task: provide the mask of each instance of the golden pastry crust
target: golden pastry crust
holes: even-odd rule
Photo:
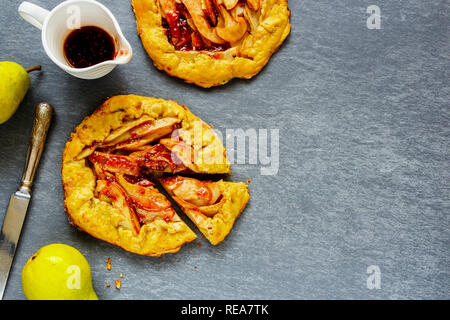
[[[248,21],[247,19],[248,30],[242,38],[231,44],[230,48],[222,52],[196,51],[186,51],[176,50],[173,44],[169,41],[166,30],[162,23],[163,14],[159,0],[132,0],[132,5],[136,16],[138,33],[142,40],[144,46],[157,68],[169,74],[183,79],[187,82],[206,88],[225,84],[235,77],[248,79],[256,75],[268,62],[273,53],[277,51],[290,32],[290,13],[287,0],[259,0],[257,10],[251,9],[247,2]]]
[[[213,187],[218,189],[216,198],[213,203],[200,206],[192,203],[192,197],[188,195],[189,199],[183,198],[181,194],[177,194],[176,189],[182,180],[188,180],[189,184],[192,180],[200,184],[206,183],[190,178],[186,178],[179,176],[160,179],[161,184],[172,198],[174,199],[183,211],[199,229],[212,245],[216,245],[225,239],[230,232],[236,220],[245,208],[250,197],[248,186],[242,182],[226,182],[222,180],[215,182],[205,182],[211,186],[210,189]],[[204,193],[204,190],[197,190],[197,194]],[[191,189],[195,191],[195,187]]]
[[[98,183],[96,173],[88,164],[87,158],[96,152],[94,147],[105,140],[112,139],[111,135],[123,133],[120,128],[130,129],[130,124],[136,125],[140,119],[150,119],[155,122],[159,119],[177,119],[180,133],[184,140],[188,144],[190,136],[194,134],[195,125],[200,123],[200,131],[202,135],[202,144],[197,147],[203,150],[201,160],[210,157],[208,153],[219,150],[222,161],[218,163],[208,163],[200,162],[191,164],[193,171],[201,173],[229,173],[229,163],[226,157],[225,149],[211,128],[190,112],[187,108],[172,101],[130,95],[128,96],[117,96],[108,100],[77,127],[67,143],[63,153],[62,170],[62,179],[65,196],[65,207],[72,224],[95,237],[119,246],[129,251],[143,255],[158,256],[164,253],[175,252],[179,250],[182,244],[194,240],[197,236],[176,214],[168,221],[161,219],[156,219],[150,223],[143,224],[137,235],[131,228],[127,227],[126,217],[121,209],[114,205],[109,201],[105,201],[98,196]]]

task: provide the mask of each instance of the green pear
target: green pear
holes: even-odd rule
[[[32,256],[25,265],[22,271],[22,286],[25,296],[30,300],[99,300],[92,286],[91,271],[88,263],[84,256],[76,249],[70,246],[63,244],[52,244],[43,247]]]
[[[28,73],[42,68],[38,66],[26,70],[20,65],[14,62],[6,61],[2,61],[0,64],[0,102],[1,100],[0,109],[0,124],[6,122],[16,111],[28,90],[30,85],[30,78]]]

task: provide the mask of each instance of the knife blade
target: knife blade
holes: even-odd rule
[[[29,192],[16,191],[11,197],[0,235],[0,297],[3,298],[7,280],[17,246],[25,216],[31,196]]]
[[[53,109],[48,103],[41,103],[37,106],[35,114],[34,122],[23,175],[21,181],[20,189],[11,195],[9,205],[4,220],[0,234],[0,299],[3,299],[8,278],[18,243],[28,207],[31,197],[31,188],[39,161],[41,156],[53,113]]]

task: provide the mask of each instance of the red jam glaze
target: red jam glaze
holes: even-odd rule
[[[156,171],[165,171],[168,167],[172,173],[178,172],[186,169],[183,165],[174,163],[172,156],[172,152],[164,146],[160,144],[157,144],[146,150],[135,152],[131,156],[137,163],[141,167]]]
[[[150,187],[155,185],[145,177],[137,177],[128,175],[124,175],[124,179],[130,183],[145,187]]]
[[[136,162],[128,157],[124,156],[107,154],[94,151],[88,158],[92,163],[98,163],[103,169],[107,171],[123,173],[134,176],[140,176],[140,170]]]
[[[171,11],[165,13],[166,18],[162,18],[162,25],[166,30],[166,34],[170,43],[174,46],[176,50],[183,51],[204,51],[213,52],[226,51],[231,47],[229,43],[223,44],[205,43],[198,31],[192,29],[189,25],[186,18],[189,14],[183,4],[177,3],[175,12]]]

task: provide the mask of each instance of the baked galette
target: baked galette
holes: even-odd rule
[[[65,208],[70,220],[73,225],[93,236],[119,246],[129,251],[144,255],[157,256],[166,253],[178,251],[182,245],[195,239],[196,235],[180,218],[172,207],[171,203],[158,189],[153,180],[155,175],[170,174],[225,174],[230,172],[230,166],[222,143],[210,126],[191,113],[187,108],[173,101],[128,95],[114,97],[108,100],[78,126],[67,143],[63,153],[62,178],[65,196]],[[246,188],[245,184],[234,184],[221,181],[215,183],[197,181],[214,192],[214,196],[209,199],[208,205],[217,207],[217,219],[223,219],[223,227],[213,221],[209,239],[214,245],[222,240],[230,231],[235,219],[247,202],[242,192],[232,191],[236,185],[239,189]],[[226,199],[240,202],[242,208],[228,205]],[[197,184],[191,184],[192,192],[200,192],[197,188]],[[210,226],[202,223],[198,225],[201,231]],[[203,199],[207,195],[198,194]],[[184,211],[192,218],[193,214]],[[186,199],[181,194],[180,199]],[[213,217],[212,213],[206,217]]]
[[[132,5],[136,16],[138,33],[142,40],[144,46],[157,68],[165,71],[170,75],[181,78],[188,82],[204,87],[218,86],[226,83],[235,77],[248,79],[257,74],[268,62],[273,53],[276,52],[290,32],[290,13],[287,0],[132,0]]]

